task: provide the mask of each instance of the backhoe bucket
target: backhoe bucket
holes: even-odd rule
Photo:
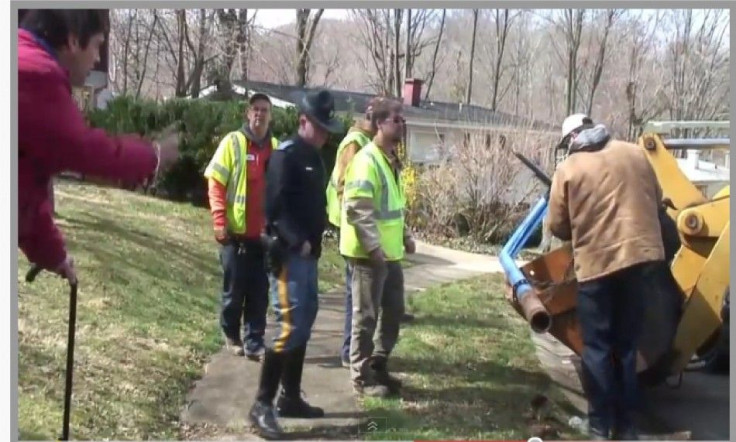
[[[530,298],[538,301],[540,310],[544,310],[549,317],[548,332],[579,356],[583,355],[583,341],[576,310],[577,294],[577,282],[575,278],[572,250],[568,243],[518,268],[532,288],[522,300],[515,299],[510,284],[508,288],[508,299],[519,314],[527,320],[535,331],[539,331],[529,315],[524,303],[531,303]],[[679,291],[667,265],[663,263],[647,279],[651,284],[647,287],[642,287],[642,294],[645,298],[645,317],[639,345],[637,361],[637,370],[645,384],[659,384],[669,373],[669,353],[680,316],[680,309],[683,297]]]

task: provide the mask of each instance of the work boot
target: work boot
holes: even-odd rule
[[[355,394],[359,397],[367,397],[384,398],[389,397],[391,393],[389,389],[384,385],[379,384],[374,382],[358,381],[353,381],[353,390]]]
[[[244,354],[243,343],[241,339],[237,339],[229,337],[226,335],[224,335],[227,350],[233,354],[237,356],[243,356]]]
[[[254,425],[259,436],[268,440],[278,440],[282,439],[282,430],[278,424],[273,406],[267,403],[256,401],[249,412],[249,420]]]
[[[318,407],[313,407],[304,400],[301,395],[301,382],[306,351],[306,343],[285,354],[284,367],[281,380],[282,388],[282,392],[277,403],[277,409],[279,417],[306,418],[319,418],[324,416],[324,410]]]
[[[263,343],[255,342],[248,342],[244,347],[244,353],[247,358],[256,361],[261,361],[265,354],[265,347]]]
[[[283,364],[284,358],[282,354],[269,349],[265,353],[256,400],[249,413],[249,420],[255,427],[257,432],[265,439],[280,439],[282,431],[278,425],[273,405],[273,401],[276,396],[283,369]]]
[[[396,394],[400,391],[402,384],[401,380],[389,374],[387,367],[387,359],[382,357],[375,357],[371,360],[369,365],[376,383],[386,386],[392,394]]]

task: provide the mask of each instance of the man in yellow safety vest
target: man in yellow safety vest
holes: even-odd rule
[[[278,144],[278,140],[272,136],[269,128],[272,105],[268,95],[254,94],[249,100],[247,112],[247,124],[240,129],[229,133],[222,139],[204,174],[208,180],[209,198],[216,240],[221,245],[220,259],[223,269],[222,302],[220,320],[227,347],[237,355],[245,355],[251,359],[260,359],[265,352],[264,339],[268,301],[268,277],[264,264],[265,256],[260,237],[265,226],[264,203],[266,167],[272,151]],[[245,344],[240,335],[241,317],[244,323]]]
[[[414,253],[416,245],[405,227],[405,198],[400,177],[400,166],[397,154],[397,147],[403,136],[404,122],[401,102],[387,100],[373,105],[373,116],[378,131],[373,141],[358,152],[348,166],[345,175],[345,187],[340,230],[340,253],[349,259],[353,271],[351,288],[354,300],[350,352],[350,370],[354,391],[360,396],[384,397],[399,390],[401,382],[388,374],[387,361],[397,341],[402,318],[405,309],[402,261],[405,252]]]
[[[327,201],[328,221],[339,231],[340,226],[341,204],[344,188],[344,174],[347,166],[358,151],[371,142],[376,132],[376,126],[372,116],[373,104],[381,99],[373,99],[367,105],[364,118],[358,121],[349,129],[347,134],[338,147],[335,159],[335,163],[326,191]],[[352,304],[351,281],[352,276],[351,267],[347,258],[345,258],[345,274],[346,288],[344,334],[343,343],[340,354],[343,367],[349,367],[349,356],[352,322]]]

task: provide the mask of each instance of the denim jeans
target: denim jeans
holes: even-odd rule
[[[647,294],[645,277],[647,269],[653,265],[648,263],[631,267],[599,279],[581,282],[578,287],[577,310],[583,341],[582,367],[583,371],[583,383],[589,403],[589,418],[590,428],[605,433],[614,428],[624,432],[634,425],[634,413],[638,406],[638,387],[636,367],[637,352],[644,312],[644,298]]]
[[[241,244],[233,243],[222,246],[220,253],[220,260],[224,272],[222,292],[222,301],[220,322],[224,333],[231,339],[240,339],[241,320],[243,321],[244,343],[246,347],[253,349],[264,345],[264,339],[268,301],[268,279],[265,264],[263,247],[257,242],[249,242]]]

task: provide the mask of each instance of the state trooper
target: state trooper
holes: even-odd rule
[[[318,310],[318,261],[321,255],[323,233],[326,226],[326,173],[320,150],[327,142],[329,134],[343,132],[342,124],[334,115],[334,99],[328,91],[306,93],[299,105],[299,125],[297,134],[283,142],[273,154],[267,169],[266,212],[266,232],[262,241],[267,244],[270,272],[271,300],[277,319],[278,329],[272,346],[266,350],[256,399],[249,413],[249,419],[261,436],[268,439],[279,439],[282,432],[276,418],[276,410],[280,417],[317,418],[324,415],[324,411],[307,403],[301,396],[301,380],[307,346]],[[275,409],[273,404],[280,383],[282,390]]]

